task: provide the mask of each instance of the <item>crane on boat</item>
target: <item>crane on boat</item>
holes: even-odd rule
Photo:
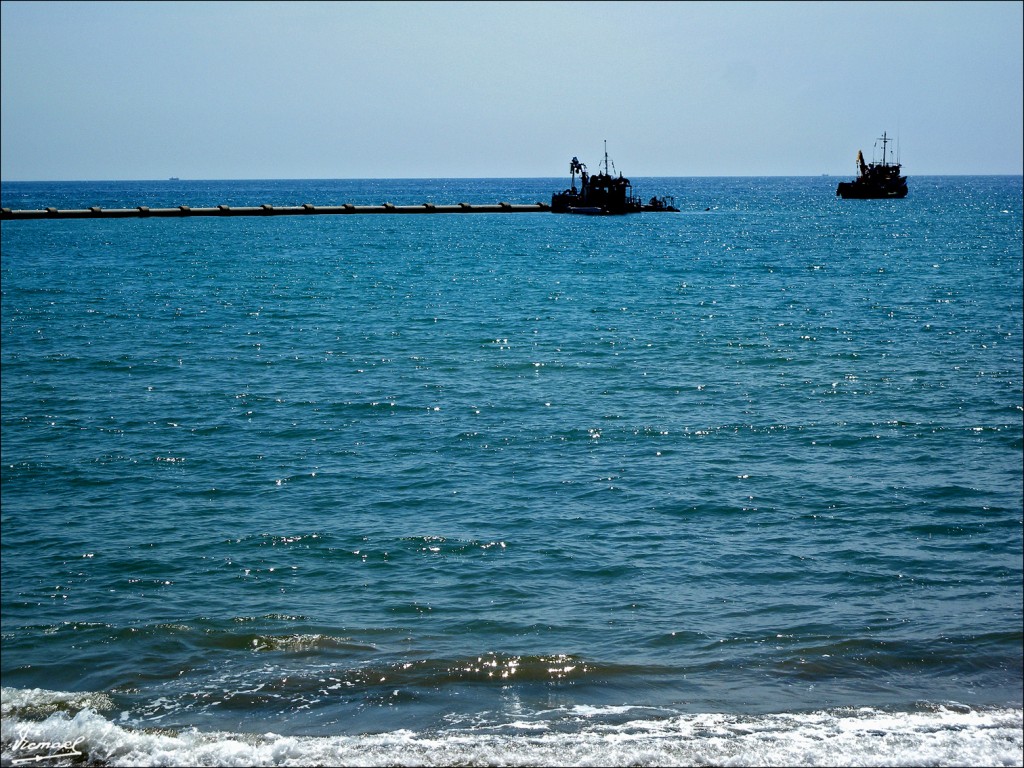
[[[575,181],[577,173],[581,176],[581,182],[585,184],[586,174],[586,166],[574,156],[570,162],[571,184],[571,188],[572,192],[576,193]]]

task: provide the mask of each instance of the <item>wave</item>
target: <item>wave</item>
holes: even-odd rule
[[[465,723],[425,731],[397,730],[341,736],[312,736],[214,731],[135,728],[101,714],[110,708],[104,695],[3,688],[2,765],[29,764],[38,757],[50,765],[88,765],[302,766],[335,765],[393,766],[501,765],[680,766],[703,765],[903,765],[1021,766],[1024,752],[1024,721],[1021,708],[973,708],[959,704],[921,705],[903,711],[861,708],[751,715],[720,713],[684,713],[640,707],[566,707],[505,724]],[[30,719],[51,709],[45,720]]]

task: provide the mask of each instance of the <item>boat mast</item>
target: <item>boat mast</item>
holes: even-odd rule
[[[887,137],[887,132],[883,132],[883,137],[880,138],[883,142],[883,152],[882,165],[885,166],[887,165],[886,152],[886,148],[888,140]]]
[[[609,175],[608,155],[607,150],[607,141],[605,138],[604,143],[604,171],[606,176]]]

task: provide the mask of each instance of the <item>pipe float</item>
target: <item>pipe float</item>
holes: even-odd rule
[[[540,202],[533,204],[515,204],[502,202],[495,204],[473,205],[466,203],[453,205],[438,205],[430,202],[419,205],[396,205],[388,202],[378,206],[355,205],[348,203],[341,205],[327,205],[275,206],[266,204],[259,206],[236,206],[220,205],[215,207],[195,208],[185,205],[169,208],[151,208],[147,206],[138,206],[134,208],[103,208],[96,206],[85,209],[59,209],[52,207],[40,210],[28,209],[22,210],[6,208],[0,209],[0,220],[25,219],[132,218],[155,217],[313,215],[376,214],[495,213],[526,213],[551,211],[551,204]]]

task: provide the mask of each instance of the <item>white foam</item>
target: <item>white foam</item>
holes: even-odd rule
[[[13,701],[36,708],[48,696],[80,696],[87,702],[90,695],[4,689],[3,764],[31,756],[19,742],[72,742],[93,763],[122,766],[293,766],[316,765],[376,766],[508,765],[595,766],[623,765],[654,766],[724,765],[729,766],[800,765],[829,766],[922,766],[926,765],[1021,766],[1024,759],[1024,721],[1021,709],[936,708],[931,711],[893,712],[871,709],[762,715],[690,714],[622,722],[620,716],[631,708],[614,707],[617,723],[602,722],[595,708],[576,708],[587,720],[570,732],[560,729],[524,734],[520,722],[505,733],[492,726],[484,733],[465,728],[423,733],[401,730],[372,735],[305,737],[208,732],[191,729],[180,732],[135,730],[113,722],[89,707],[72,716],[61,710],[40,721],[20,719]]]
[[[29,689],[19,689],[4,687],[0,690],[0,713],[5,720],[21,712],[30,712],[35,715],[50,714],[59,710],[74,711],[85,709],[104,711],[113,708],[113,702],[106,694],[89,692],[69,692],[55,691],[37,688]]]

